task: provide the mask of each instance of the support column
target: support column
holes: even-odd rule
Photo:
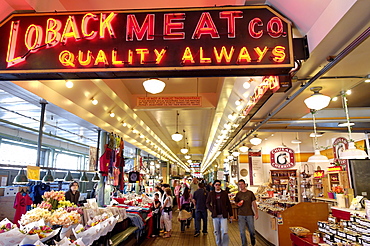
[[[45,114],[46,104],[48,104],[49,103],[45,100],[43,99],[41,100],[40,101],[41,107],[40,122],[39,127],[38,140],[37,153],[36,166],[40,166],[41,151],[42,143],[43,130]]]

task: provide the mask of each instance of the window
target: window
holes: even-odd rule
[[[23,165],[27,166],[28,165],[36,165],[37,153],[37,149],[31,147],[25,146],[21,146],[17,144],[13,144],[5,142],[2,142],[0,146],[0,160],[2,164]]]

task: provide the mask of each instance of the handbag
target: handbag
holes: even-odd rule
[[[172,207],[164,207],[163,211],[164,209],[164,212],[168,212],[167,213],[172,211]]]
[[[187,211],[184,209],[180,211],[178,217],[179,220],[186,220],[191,218],[192,217],[192,213]]]

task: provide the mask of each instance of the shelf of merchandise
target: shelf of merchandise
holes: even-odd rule
[[[287,191],[289,195],[292,200],[297,201],[299,200],[299,188],[297,184],[297,170],[295,169],[288,169],[286,170],[271,170],[270,172],[272,185],[275,190],[275,192],[279,192],[283,193],[284,190],[288,190]]]
[[[349,180],[347,171],[339,171],[335,172],[328,172],[328,187],[330,192],[334,186],[342,186],[344,189],[349,188]]]

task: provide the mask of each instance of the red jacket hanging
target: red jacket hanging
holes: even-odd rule
[[[13,208],[16,209],[15,215],[14,218],[13,223],[17,224],[19,228],[19,224],[18,222],[21,218],[21,216],[27,212],[27,206],[33,204],[33,202],[30,196],[26,193],[18,192],[16,196]]]

